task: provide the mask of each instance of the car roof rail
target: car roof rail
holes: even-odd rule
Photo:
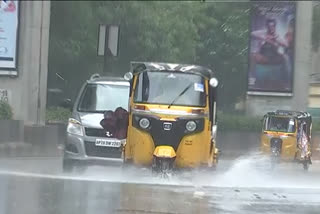
[[[91,74],[90,80],[94,80],[97,79],[101,77],[100,74],[96,73],[92,75]]]

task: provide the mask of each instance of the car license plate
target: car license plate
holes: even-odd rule
[[[97,146],[108,147],[119,147],[121,146],[121,142],[119,141],[113,141],[102,139],[96,139],[95,145]]]

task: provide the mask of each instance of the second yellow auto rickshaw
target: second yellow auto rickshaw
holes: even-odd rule
[[[295,161],[302,164],[304,169],[308,170],[310,164],[312,164],[311,159],[311,140],[312,122],[312,118],[310,114],[306,112],[292,111],[278,110],[273,112],[269,112],[264,115],[263,123],[263,127],[261,137],[261,149],[263,153],[271,155],[272,165],[280,161]]]
[[[218,150],[216,146],[216,90],[218,83],[211,70],[201,66],[164,63],[140,62],[131,62],[131,71],[125,75],[131,82],[129,123],[127,140],[124,151],[124,162],[139,165],[151,166],[154,172],[166,173],[175,168],[193,168],[203,166],[210,167],[214,167],[217,162]]]

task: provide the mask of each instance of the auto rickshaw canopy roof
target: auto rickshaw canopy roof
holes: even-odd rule
[[[214,77],[214,72],[210,69],[202,66],[189,64],[176,64],[172,63],[154,62],[131,62],[131,71],[134,75],[142,72],[149,71],[171,71],[188,73],[201,75],[202,76],[207,79]]]
[[[302,119],[310,120],[311,122],[311,115],[307,112],[298,111],[282,110],[276,110],[278,111],[269,112],[264,115],[267,116],[277,116],[288,117],[292,117],[298,119],[298,120],[300,119],[304,120]]]

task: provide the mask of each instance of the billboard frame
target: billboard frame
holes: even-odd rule
[[[294,1],[290,1],[286,2],[289,3],[293,4],[294,8],[294,29],[295,27],[293,41],[294,45],[293,58],[294,60],[292,64],[292,69],[291,86],[291,90],[286,92],[287,91],[273,90],[269,90],[249,89],[249,78],[251,62],[250,58],[251,56],[251,35],[253,23],[253,18],[252,20],[253,14],[253,5],[256,4],[262,3],[271,2],[271,1],[250,0],[250,11],[249,18],[250,16],[249,22],[248,49],[248,60],[247,81],[246,80],[247,87],[246,94],[250,96],[254,95],[255,96],[275,96],[288,97],[292,97],[294,92],[294,80],[296,69],[295,63],[296,55],[296,45],[297,23],[297,3]],[[282,2],[281,0],[280,3]]]
[[[19,0],[14,0],[17,4],[17,22],[16,33],[15,50],[16,48],[15,55],[15,63],[14,67],[10,68],[11,67],[0,67],[0,76],[11,76],[15,77],[18,76],[19,71],[18,73],[19,65],[18,67],[19,54],[19,50],[20,44],[19,46],[20,38],[20,29],[21,11],[21,1]],[[2,1],[4,0],[0,0]]]

